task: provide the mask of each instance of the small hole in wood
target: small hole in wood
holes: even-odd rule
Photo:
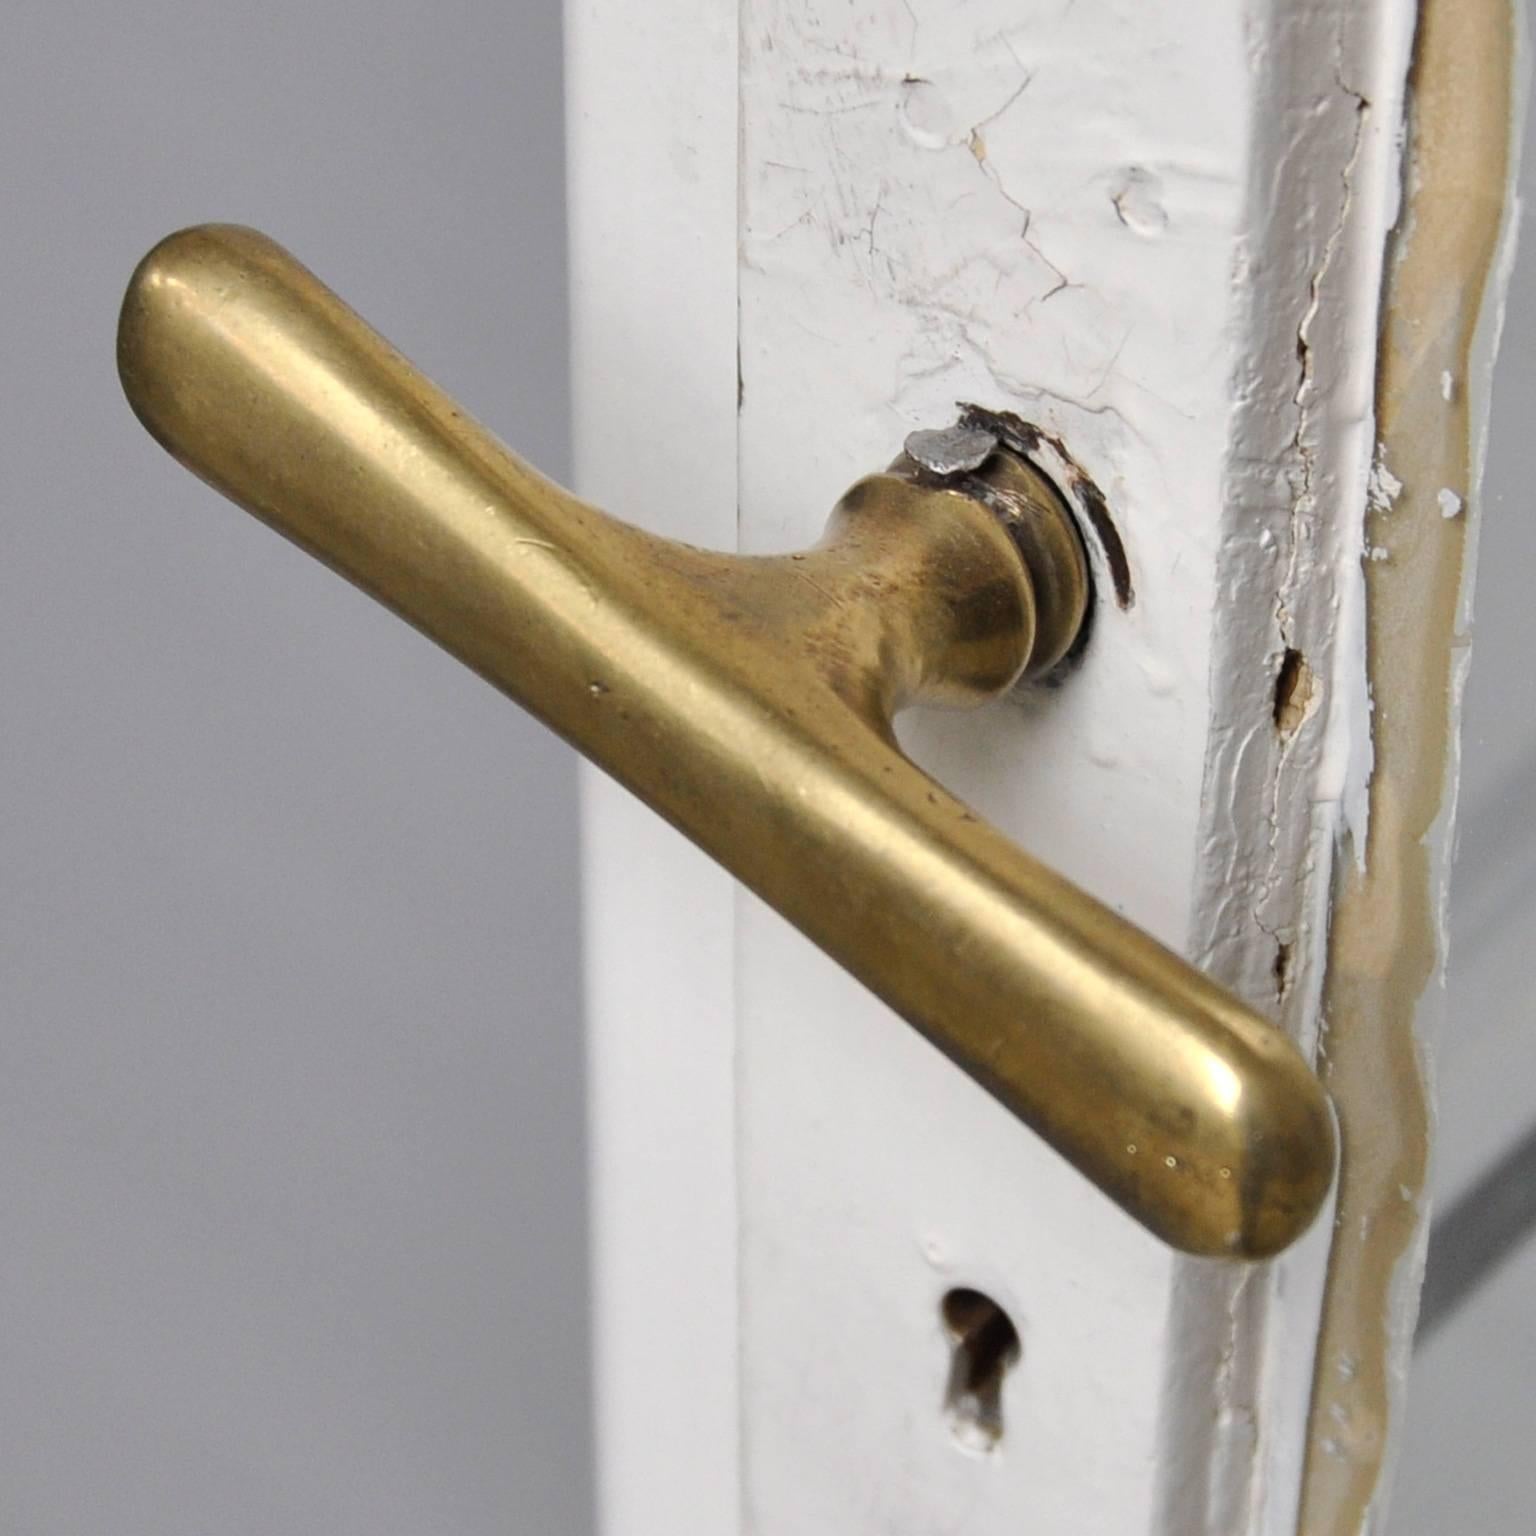
[[[1289,986],[1292,945],[1283,941],[1277,941],[1273,967],[1273,975],[1277,997],[1283,1001]]]
[[[1303,654],[1295,648],[1286,648],[1275,681],[1273,713],[1274,723],[1282,735],[1289,735],[1300,725],[1306,716],[1314,691],[1314,675]]]
[[[942,1321],[953,1345],[945,1405],[956,1441],[968,1450],[984,1452],[994,1449],[1004,1434],[1002,1388],[1007,1371],[1019,1359],[1021,1348],[1018,1332],[1003,1308],[985,1294],[970,1288],[950,1289],[941,1302]]]

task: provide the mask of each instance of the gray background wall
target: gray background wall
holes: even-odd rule
[[[277,235],[475,412],[552,473],[567,470],[559,0],[264,0],[10,0],[0,55],[0,1471],[0,1534],[22,1536],[583,1532],[589,1530],[574,785],[569,755],[463,669],[170,464],[121,403],[111,355],[117,299],[135,260],[165,231],[209,217],[250,222]]]
[[[574,785],[568,753],[435,649],[171,466],[129,417],[112,374],[114,305],[135,259],[166,230],[208,217],[244,220],[276,234],[511,443],[557,476],[567,469],[559,0],[270,0],[262,7],[166,0],[12,0],[0,64],[0,1472],[0,1536],[580,1533],[590,1531]],[[1536,1043],[1526,962],[1536,905],[1536,744],[1524,579],[1536,566],[1536,439],[1524,422],[1536,384],[1536,249],[1518,269],[1496,406],[1468,744],[1437,1194],[1454,1205],[1527,1129],[1536,1105]],[[1403,1536],[1525,1536],[1536,1491],[1527,1431],[1536,1397],[1536,1243],[1529,1239],[1422,1348],[1393,1529]]]

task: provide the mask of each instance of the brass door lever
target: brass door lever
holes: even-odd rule
[[[1171,952],[1011,844],[903,757],[890,722],[909,703],[979,704],[1061,661],[1085,620],[1088,573],[1071,517],[1047,479],[1008,448],[982,442],[954,468],[918,447],[844,495],[819,546],[787,557],[745,557],[704,552],[626,527],[544,480],[471,420],[280,247],[248,229],[209,225],[170,236],[139,264],[122,307],[117,357],[126,394],[146,428],[191,470],[389,606],[539,717],[720,861],[890,1005],[1156,1235],[1189,1252],[1257,1257],[1275,1253],[1306,1229],[1328,1190],[1335,1156],[1330,1110],[1321,1086],[1284,1034]]]

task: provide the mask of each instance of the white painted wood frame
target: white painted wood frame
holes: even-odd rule
[[[1021,843],[1217,974],[1313,1047],[1333,849],[1364,812],[1370,738],[1362,651],[1361,522],[1371,461],[1375,327],[1415,6],[1408,0],[968,0],[567,0],[578,489],[623,516],[694,542],[761,552],[808,544],[845,486],[890,458],[913,426],[946,424],[960,399],[1015,412],[1057,436],[1100,488],[1129,552],[1134,601],[1117,605],[1102,565],[1092,648],[1067,686],[974,714],[908,717],[902,735],[917,759]],[[1176,1257],[1143,1232],[886,1010],[622,793],[593,776],[584,783],[601,1508],[613,1536],[865,1536],[1293,1532],[1329,1223],[1276,1263],[1246,1269]],[[1008,1310],[1023,1346],[1004,1383],[1002,1439],[985,1451],[957,1435],[945,1403],[951,1351],[939,1305],[951,1286],[977,1287]]]

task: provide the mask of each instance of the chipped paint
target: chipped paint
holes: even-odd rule
[[[1193,930],[1200,963],[1279,1019],[1307,1050],[1316,1043],[1334,855],[1344,828],[1364,821],[1370,757],[1369,709],[1363,686],[1363,600],[1357,508],[1373,482],[1387,489],[1375,456],[1372,356],[1387,234],[1393,211],[1414,5],[1388,2],[1374,6],[1266,7],[1256,99],[1267,103],[1251,164],[1249,218],[1230,281],[1243,304],[1250,347],[1235,380],[1211,670],[1211,716]],[[1228,1446],[1225,1458],[1178,1451],[1169,1463],[1166,1530],[1294,1532],[1302,1477],[1297,1425],[1305,1415],[1328,1242],[1321,1232],[1313,1243],[1256,1277],[1204,1276],[1178,1297],[1174,1323],[1203,1348]],[[1212,1313],[1225,1313],[1228,1327],[1214,1354],[1203,1324]],[[1182,1427],[1191,1445],[1199,1445],[1196,1426]]]
[[[1449,832],[1455,797],[1456,731],[1468,640],[1471,557],[1487,383],[1513,241],[1516,27],[1509,0],[1424,0],[1415,48],[1405,200],[1393,243],[1378,355],[1377,399],[1378,461],[1365,501],[1367,645],[1374,753],[1368,827],[1353,819],[1347,829],[1357,857],[1340,863],[1323,1000],[1326,1023],[1320,1062],[1341,1117],[1343,1152],[1337,1222],[1316,1371],[1304,1489],[1302,1530],[1309,1536],[1348,1536],[1381,1530],[1421,1278],[1427,1211],[1423,1196],[1431,1130],[1425,1054],[1439,1004]]]

